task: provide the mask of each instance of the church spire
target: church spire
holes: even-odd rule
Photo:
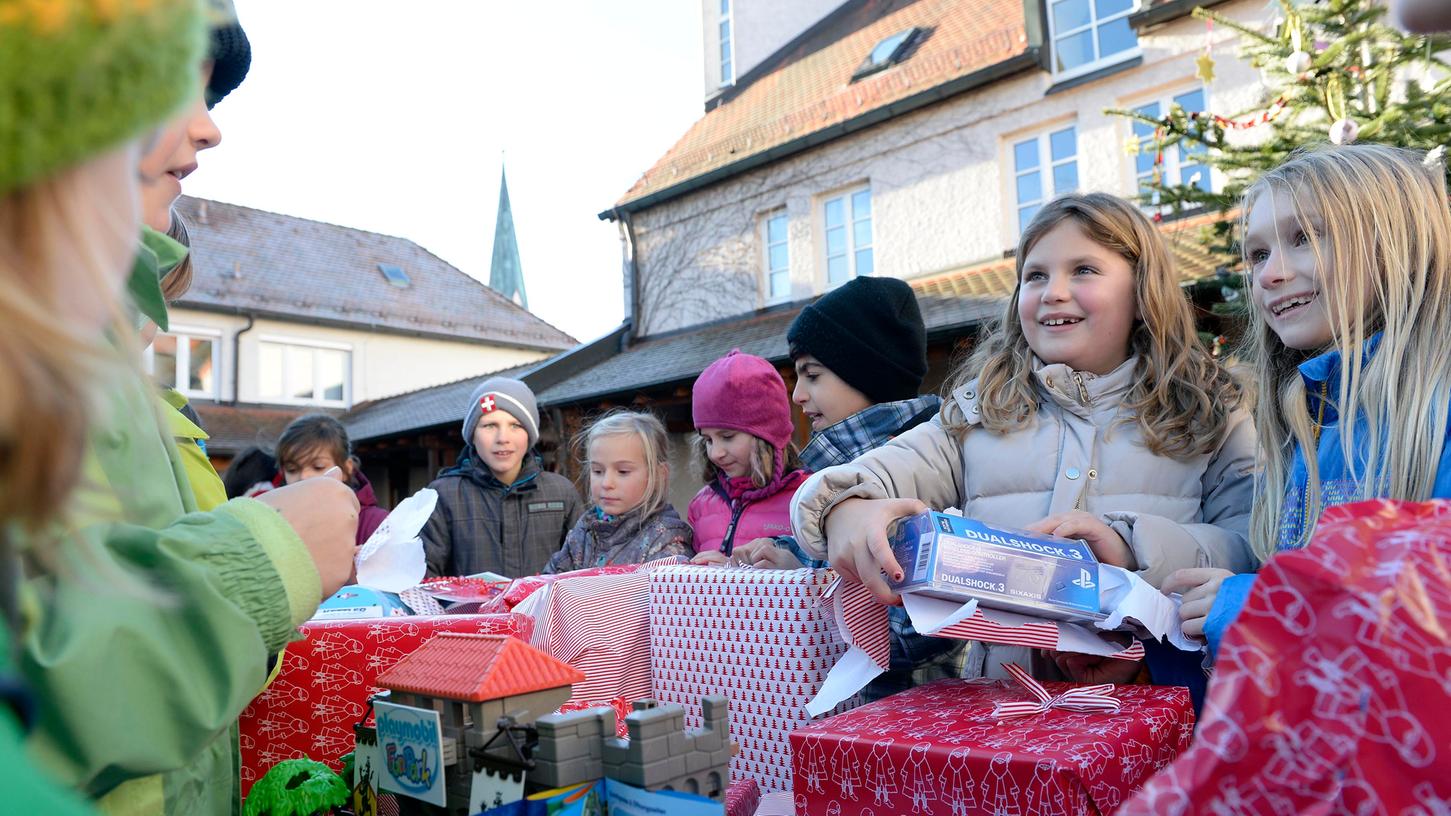
[[[527,310],[528,305],[505,174],[501,165],[501,182],[489,282],[490,287]]]

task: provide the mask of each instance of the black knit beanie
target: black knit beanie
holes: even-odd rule
[[[251,63],[250,41],[238,21],[233,0],[208,0],[207,6],[210,29],[210,44],[208,56],[213,62],[213,70],[205,92],[205,99],[208,109],[212,108],[228,94],[239,86],[247,74]]]
[[[802,310],[788,330],[787,339],[793,356],[810,355],[874,403],[916,398],[927,370],[925,328],[918,303],[910,285],[898,279],[881,277],[858,277],[833,290]]]

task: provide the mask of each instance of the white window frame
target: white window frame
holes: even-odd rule
[[[218,330],[177,325],[172,325],[167,332],[158,332],[158,337],[165,335],[177,339],[174,378],[175,390],[187,397],[219,401],[222,381],[221,371],[222,357],[222,333]],[[192,338],[211,341],[212,370],[214,386],[212,390],[194,390],[183,386],[189,385],[191,343]],[[144,352],[144,364],[147,371],[156,377],[154,343]]]
[[[1010,168],[1009,195],[1012,204],[1011,209],[1012,235],[1019,236],[1023,226],[1020,213],[1027,206],[1036,206],[1040,208],[1059,195],[1081,189],[1081,169],[1079,163],[1077,121],[1069,121],[1045,128],[1030,136],[1021,135],[1007,140],[1007,157],[1006,166]],[[1035,172],[1040,175],[1042,197],[1027,205],[1018,199],[1018,178]],[[1071,128],[1074,132],[1074,148],[1071,158],[1055,160],[1052,155],[1051,137]],[[1032,141],[1038,153],[1038,162],[1035,167],[1021,172],[1016,165],[1016,147]],[[1071,190],[1058,190],[1053,170],[1071,163],[1075,165],[1076,186]]]
[[[300,405],[351,408],[352,386],[353,346],[349,344],[272,335],[262,335],[257,338],[257,389],[260,401],[284,405]],[[276,346],[306,348],[316,351],[338,351],[344,353],[343,380],[343,398],[339,400],[329,400],[316,397],[323,391],[320,381],[321,371],[314,354],[313,372],[314,384],[314,399],[303,399],[281,395],[271,395],[264,393],[261,380],[262,356],[262,346],[271,344]],[[285,387],[287,379],[285,351],[283,357],[282,381]]]
[[[765,213],[760,220],[760,237],[761,235],[764,303],[768,305],[789,301],[792,294],[792,286],[790,270],[790,222],[787,210],[783,207]],[[781,269],[773,269],[771,250],[778,245],[786,249],[786,266]],[[782,239],[774,242],[770,239],[770,224],[779,218],[782,222]],[[774,284],[778,275],[784,275],[784,288],[780,293],[774,291]]]
[[[870,183],[863,183],[822,196],[819,207],[822,242],[822,269],[826,289],[830,290],[859,276],[856,258],[857,251],[865,249],[872,253],[872,270],[868,275],[876,275],[875,204],[872,200]],[[844,222],[843,227],[846,237],[845,258],[847,262],[847,276],[840,281],[832,281],[830,277],[830,261],[833,256],[829,254],[829,247],[826,236],[829,229],[826,212],[829,204],[839,200],[843,202]],[[865,218],[857,217],[852,199],[861,192],[868,193],[869,211]],[[855,236],[857,223],[864,220],[868,222],[871,241],[864,247],[857,246]]]
[[[734,39],[733,18],[734,0],[717,0],[726,10],[720,15],[717,25],[717,40],[719,48],[719,56],[720,86],[725,87],[733,85],[736,79],[734,55]]]
[[[1204,101],[1204,111],[1210,110],[1209,89],[1203,85],[1181,86],[1172,91],[1141,99],[1127,107],[1134,112],[1154,103],[1160,106],[1158,115],[1161,119],[1176,103],[1175,98],[1197,91],[1202,94]],[[1183,150],[1183,142],[1165,148],[1164,163],[1160,169],[1165,182],[1171,186],[1182,184]],[[1138,139],[1141,155],[1155,151],[1153,132],[1141,137],[1133,131],[1139,120],[1129,119],[1129,137]],[[1141,180],[1152,177],[1153,169],[1139,173],[1136,156],[1131,158],[1133,175],[1133,190],[1130,197],[1136,198],[1139,194]],[[1187,162],[1203,165],[1207,173],[1211,193],[1219,187],[1214,171],[1207,161]],[[1167,212],[1166,205],[1149,203],[1141,206],[1147,212]]]
[[[1133,0],[1126,10],[1100,20],[1097,16],[1096,0],[1088,0],[1089,12],[1089,23],[1060,33],[1055,29],[1054,0],[1046,0],[1045,6],[1049,33],[1049,47],[1050,70],[1055,80],[1061,81],[1090,73],[1141,56],[1142,48],[1135,31],[1135,46],[1107,57],[1100,55],[1095,59],[1074,68],[1061,71],[1057,69],[1057,51],[1059,39],[1086,31],[1091,31],[1094,53],[1099,53],[1098,30],[1102,25],[1131,15],[1139,9],[1142,0]]]

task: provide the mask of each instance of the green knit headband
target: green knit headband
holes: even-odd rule
[[[140,135],[164,121],[200,90],[199,69],[205,43],[201,9],[196,0],[0,0],[0,194],[74,166]]]

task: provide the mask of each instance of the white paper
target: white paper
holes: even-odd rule
[[[389,592],[399,593],[417,586],[426,576],[426,560],[421,539],[418,534],[432,515],[438,499],[436,491],[424,488],[398,505],[380,525],[359,550],[355,560],[358,585]]]
[[[931,635],[971,617],[978,607],[978,602],[974,599],[964,603],[923,596],[914,592],[902,593],[903,605],[917,632],[922,634]]]
[[[1160,640],[1167,638],[1170,644],[1183,651],[1200,651],[1203,644],[1184,634],[1179,613],[1180,600],[1166,596],[1133,573],[1117,567],[1100,564],[1100,589],[1101,607],[1109,614],[1106,619],[1095,624],[1099,629],[1108,630],[1136,629],[1146,631],[1153,639]]]
[[[808,714],[814,717],[830,711],[865,687],[868,683],[883,672],[883,668],[879,666],[859,647],[851,646],[847,653],[843,655],[828,673],[816,696],[805,707]]]

